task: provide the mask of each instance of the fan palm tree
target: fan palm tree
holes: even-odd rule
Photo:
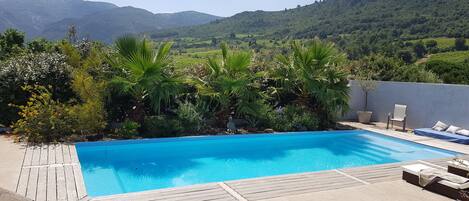
[[[279,83],[280,88],[278,89],[279,93],[284,93],[293,94],[296,98],[296,102],[310,107],[316,110],[323,119],[332,120],[340,113],[345,113],[348,108],[348,99],[349,101],[347,82],[347,75],[340,65],[344,61],[346,57],[336,49],[332,43],[328,43],[318,40],[314,40],[310,45],[306,47],[297,41],[292,42],[291,47],[293,53],[289,56],[285,56],[281,55],[276,58],[281,67],[275,70],[272,77]]]
[[[156,50],[153,48],[151,43],[145,39],[141,40],[128,36],[118,38],[115,44],[118,53],[117,60],[112,62],[124,71],[123,76],[117,76],[111,81],[111,85],[121,93],[131,95],[134,99],[135,104],[131,116],[132,119],[141,123],[145,114],[145,103],[148,101],[151,105],[151,107],[155,113],[160,114],[162,106],[170,104],[171,100],[181,91],[182,84],[182,80],[172,72],[169,66],[169,54],[171,47],[171,43],[164,43]]]
[[[233,114],[239,117],[246,115],[257,115],[257,110],[260,104],[263,104],[263,95],[259,89],[260,86],[256,79],[262,73],[253,73],[250,68],[251,66],[252,57],[250,52],[238,52],[230,53],[226,44],[224,42],[221,46],[222,57],[221,60],[213,57],[209,58],[206,65],[210,73],[205,79],[196,78],[195,85],[200,96],[209,98],[214,111],[217,111],[218,120],[222,122],[228,120],[228,115]]]

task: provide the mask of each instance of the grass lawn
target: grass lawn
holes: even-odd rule
[[[430,59],[428,60],[432,61],[439,60],[449,62],[453,62],[455,63],[462,62],[466,59],[469,59],[469,51],[457,51],[455,52],[448,52],[435,54],[431,55]]]
[[[454,47],[455,42],[455,38],[439,37],[437,38],[429,38],[423,39],[421,40],[425,43],[426,41],[433,40],[437,41],[437,47],[442,49],[447,48]],[[418,40],[412,40],[408,42],[410,42],[414,43],[420,41]],[[469,43],[469,39],[466,39],[467,42],[465,43]]]

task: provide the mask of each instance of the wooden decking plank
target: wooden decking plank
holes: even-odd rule
[[[56,163],[57,164],[63,164],[64,162],[64,158],[63,153],[62,146],[61,144],[57,144],[55,147]]]
[[[47,165],[48,163],[48,155],[49,157],[48,149],[48,145],[42,145],[41,148],[40,160],[39,165]]]
[[[87,196],[85,184],[83,179],[83,175],[82,174],[80,165],[79,164],[77,165],[73,165],[73,171],[75,180],[78,199],[81,199]]]
[[[50,167],[48,168],[47,181],[47,200],[50,201],[56,201],[57,199],[57,185],[56,168],[54,167]]]
[[[174,194],[179,194],[195,192],[200,192],[213,189],[220,188],[218,185],[214,184],[201,184],[203,185],[198,185],[186,187],[171,188],[158,190],[141,192],[135,193],[131,193],[119,195],[114,195],[95,198],[94,200],[98,200],[102,201],[109,200],[131,200],[137,198],[154,198],[157,196],[169,195]]]
[[[36,199],[37,188],[39,172],[39,168],[29,168],[31,169],[29,179],[27,185],[26,197],[31,199],[34,200]]]
[[[153,194],[158,193],[158,195],[177,194],[190,193],[194,192],[198,192],[216,189],[219,188],[216,184],[211,184],[207,185],[199,185],[186,187],[176,188],[164,189],[153,191],[149,191],[142,193],[138,193],[141,194]]]
[[[305,177],[307,176],[300,177],[296,177],[292,179],[287,175],[284,177],[286,177],[285,181],[280,179],[272,181],[272,180],[256,182],[248,181],[244,181],[243,183],[239,183],[239,182],[234,184],[230,182],[225,182],[228,184],[233,187],[240,188],[249,188],[253,186],[266,185],[276,184],[287,183],[299,183],[305,181],[309,181],[313,180],[318,182],[322,180],[329,180],[339,178],[343,178],[344,176],[339,174],[335,172],[328,172],[328,174],[319,174],[316,176],[311,176]]]
[[[220,188],[221,189],[217,189],[218,187],[213,188],[209,187],[211,188],[198,188],[190,189],[192,188],[187,188],[181,191],[176,191],[158,192],[158,191],[151,193],[146,194],[142,194],[139,196],[137,196],[142,198],[146,197],[151,198],[151,197],[155,197],[156,194],[158,198],[159,197],[166,197],[181,196],[194,194],[207,193],[216,192],[217,190],[220,191],[224,191]]]
[[[31,166],[36,166],[40,165],[41,149],[41,147],[39,146],[34,146],[33,150],[33,154],[31,164]]]
[[[347,187],[359,186],[364,184],[354,181],[350,181],[348,182],[334,183],[330,183],[319,185],[314,187],[306,186],[293,188],[289,188],[278,190],[266,191],[255,193],[245,194],[241,192],[248,200],[256,200],[265,199],[284,196],[292,195],[310,192],[316,192],[335,189]]]
[[[71,160],[71,163],[79,163],[79,160],[76,148],[74,145],[70,145],[69,147]]]
[[[159,201],[175,201],[192,200],[190,199],[199,200],[212,199],[219,198],[223,198],[230,197],[230,195],[221,189],[218,189],[220,190],[210,192],[194,193],[190,194],[186,194],[180,195],[181,194],[176,194],[169,196],[158,196],[153,198],[152,200]]]
[[[30,172],[31,168],[22,168],[20,175],[20,176],[17,187],[16,193],[23,196],[26,196],[27,189]]]
[[[66,200],[67,200],[67,191],[66,186],[65,171],[63,166],[60,166],[56,167],[56,180],[57,184],[56,186],[57,196],[57,200],[61,201]]]
[[[288,186],[306,185],[305,184],[311,185],[318,184],[326,182],[338,182],[346,180],[351,180],[351,179],[342,175],[341,177],[330,178],[326,179],[316,180],[318,179],[310,178],[309,180],[305,180],[300,182],[286,182],[270,183],[262,184],[251,186],[245,187],[247,186],[241,187],[230,186],[234,189],[247,191],[248,190],[249,190],[265,188],[270,188]]]
[[[44,166],[39,168],[39,173],[38,177],[37,190],[36,201],[46,201],[47,199],[47,181],[48,167],[44,167]]]
[[[246,188],[242,189],[233,187],[237,192],[241,192],[243,194],[247,194],[259,192],[264,191],[272,191],[286,189],[293,189],[300,188],[306,186],[313,188],[320,186],[322,186],[326,183],[348,183],[346,182],[358,183],[360,183],[356,181],[351,179],[344,176],[344,178],[340,179],[333,180],[326,182],[319,182],[312,179],[312,180],[306,182],[296,183],[276,184],[268,185],[264,185],[251,188]]]
[[[51,143],[48,147],[48,164],[56,164],[56,158],[55,149],[56,145],[52,144]]]
[[[71,163],[71,159],[70,154],[69,145],[67,145],[63,144],[62,147],[64,164],[69,164]]]
[[[284,175],[285,179],[283,180],[279,178],[275,180],[269,180],[263,181],[262,179],[258,180],[255,181],[251,180],[244,181],[244,180],[233,182],[232,181],[224,182],[231,186],[240,188],[252,186],[274,183],[293,182],[299,182],[307,180],[309,180],[313,177],[309,176],[296,177],[292,178],[287,175]],[[316,176],[312,176],[315,178],[337,177],[341,175],[327,173],[329,174],[323,174]]]
[[[376,172],[370,171],[366,172],[366,171],[361,172],[349,171],[343,171],[346,173],[356,177],[366,177],[380,175],[392,175],[397,173],[401,173],[403,169],[399,167],[392,170],[382,171],[374,171]]]
[[[30,166],[32,161],[33,156],[34,148],[33,146],[28,146],[26,149],[26,150],[23,166]]]
[[[426,160],[423,161],[439,166],[447,168],[448,164],[448,161],[450,161],[453,159],[444,158],[446,159],[440,159]]]
[[[76,184],[73,171],[73,167],[71,165],[67,165],[65,166],[64,167],[65,173],[65,177],[67,196],[68,200],[78,200],[78,197],[76,189]]]
[[[322,175],[332,174],[336,173],[333,171],[322,171],[318,172],[312,172],[295,174],[291,174],[274,176],[258,178],[245,179],[241,180],[229,181],[230,185],[234,185],[250,183],[250,184],[259,183],[264,183],[270,181],[281,181],[287,179],[292,179],[309,177],[313,176],[314,177]]]

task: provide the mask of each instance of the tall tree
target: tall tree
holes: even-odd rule
[[[455,49],[459,51],[467,50],[468,48],[468,46],[466,44],[466,39],[464,38],[456,38],[455,43]]]

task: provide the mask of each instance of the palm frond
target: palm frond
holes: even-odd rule
[[[116,48],[119,54],[125,58],[129,58],[138,50],[139,42],[135,37],[128,35],[126,36],[124,36],[117,39],[115,43]]]

